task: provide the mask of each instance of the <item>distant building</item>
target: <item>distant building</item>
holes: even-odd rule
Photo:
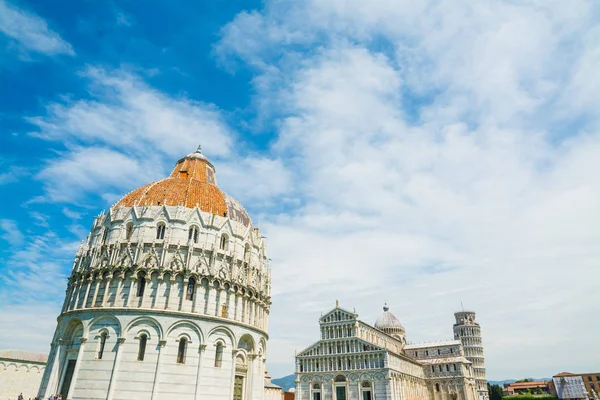
[[[11,398],[16,399],[21,392],[25,398],[31,398],[35,397],[43,375],[48,355],[43,353],[39,353],[17,350],[2,350],[0,353],[0,399]]]
[[[505,383],[503,392],[504,396],[510,396],[518,394],[525,394],[529,393],[536,394],[535,392],[539,389],[543,393],[536,393],[539,394],[550,394],[550,389],[548,381],[539,381],[535,382],[525,382]]]
[[[466,358],[472,363],[479,399],[480,400],[485,400],[489,399],[487,387],[486,371],[484,365],[484,356],[480,325],[477,321],[475,312],[462,310],[454,314],[456,322],[453,327],[454,335],[454,339],[460,340],[463,346]]]
[[[288,391],[289,392],[284,392],[283,395],[283,400],[295,400],[295,389],[293,388]]]
[[[264,385],[264,400],[283,400],[283,392],[281,387],[273,383],[270,376],[265,376]]]
[[[571,400],[578,400],[589,399],[587,391],[581,375],[574,374],[566,372],[564,372],[554,376],[552,380],[551,393],[560,399]]]
[[[560,388],[560,386],[556,384],[556,378],[573,378],[571,379],[567,379],[566,382],[576,381],[578,386],[582,386],[586,393],[588,398],[594,398],[598,399],[600,391],[600,372],[576,373],[563,372],[553,377],[553,385],[551,385],[551,393],[561,398],[558,393]],[[580,382],[578,378],[581,378],[581,382]]]
[[[473,312],[456,313],[455,340],[451,340],[421,344],[407,344],[405,329],[385,305],[383,313],[372,326],[359,320],[357,314],[341,308],[337,303],[335,308],[319,319],[321,339],[296,355],[296,399],[301,400],[450,400],[482,400],[487,398],[487,390],[479,391],[477,379],[485,379],[480,331]],[[466,353],[465,345],[469,346],[472,352]],[[474,372],[477,365],[479,373]],[[469,356],[473,357],[474,361],[469,360]]]
[[[592,373],[586,373],[578,374],[581,376],[587,391],[590,398],[595,397],[593,398],[598,398],[598,394],[600,393],[600,372],[596,372]]]

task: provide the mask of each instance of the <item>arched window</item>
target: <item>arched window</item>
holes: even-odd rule
[[[145,334],[141,334],[139,340],[139,344],[137,360],[139,361],[143,361],[144,359],[147,342],[147,335]]]
[[[143,296],[146,282],[146,280],[144,277],[140,277],[138,280],[138,286],[137,295],[138,297],[142,297]]]
[[[321,385],[317,383],[316,382],[313,386],[313,396],[312,400],[321,400]]]
[[[436,392],[439,392],[440,390],[440,386],[438,382],[437,384],[436,382],[435,387]]]
[[[167,226],[163,223],[159,223],[157,226],[157,232],[156,239],[164,239],[166,227]]]
[[[186,294],[186,299],[189,300],[193,300],[196,284],[196,282],[194,278],[190,278],[188,281],[187,289]]]
[[[247,260],[250,255],[250,246],[249,244],[245,244],[244,251],[244,259]]]
[[[99,349],[98,347],[97,359],[102,359],[105,346],[107,337],[107,333],[106,332],[102,332],[100,336]]]
[[[130,241],[133,232],[133,228],[134,226],[132,222],[129,222],[126,226],[126,233],[125,231],[126,240]]]
[[[362,389],[362,400],[372,400],[371,383],[368,381],[363,381],[361,385]]]
[[[182,337],[179,341],[178,351],[177,356],[177,363],[181,364],[185,364],[185,358],[187,343],[187,339]]]
[[[108,238],[109,230],[109,228],[107,227],[105,227],[103,232],[102,243],[105,244]]]
[[[222,364],[223,349],[223,345],[220,343],[219,342],[216,346],[216,349],[214,366],[220,368]]]
[[[220,241],[220,249],[223,250],[227,250],[228,242],[228,237],[226,234],[222,234]]]
[[[197,226],[193,226],[189,228],[188,235],[188,240],[193,240],[194,243],[198,243],[198,237],[199,231]]]

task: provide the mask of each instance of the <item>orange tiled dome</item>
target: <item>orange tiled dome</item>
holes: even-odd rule
[[[149,206],[184,206],[190,208],[198,207],[202,211],[230,218],[247,226],[251,224],[250,218],[239,202],[220,190],[216,185],[215,168],[199,150],[194,153],[189,154],[178,161],[170,176],[164,179],[156,181],[136,189],[123,197],[114,207]]]

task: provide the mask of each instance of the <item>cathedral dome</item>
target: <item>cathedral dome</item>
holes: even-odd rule
[[[383,308],[384,312],[376,321],[374,325],[375,328],[385,331],[387,329],[400,329],[404,332],[404,328],[399,321],[389,310],[387,303]]]
[[[198,149],[196,152],[189,154],[178,161],[169,177],[150,183],[134,190],[123,197],[113,208],[137,206],[184,206],[188,208],[198,207],[202,211],[229,218],[242,224],[247,227],[251,225],[250,217],[239,202],[219,189],[216,182],[215,169],[211,162]]]

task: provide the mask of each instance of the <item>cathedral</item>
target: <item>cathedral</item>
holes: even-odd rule
[[[213,164],[198,150],[180,159],[169,177],[147,184],[127,194],[107,212],[96,217],[88,237],[76,254],[63,305],[51,345],[51,349],[38,393],[40,399],[61,393],[63,399],[153,399],[262,400],[265,396],[265,368],[271,280],[263,238],[242,206],[218,188]]]
[[[417,344],[407,344],[405,328],[385,305],[383,313],[372,326],[359,320],[357,314],[341,308],[337,302],[336,307],[320,318],[320,340],[296,355],[296,400],[488,400],[488,395],[480,328],[472,311],[455,312],[454,340]]]

